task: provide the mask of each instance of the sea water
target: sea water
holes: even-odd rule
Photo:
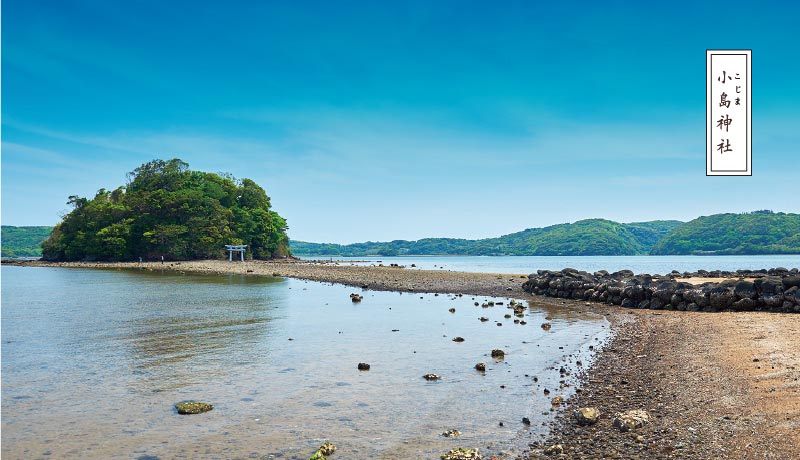
[[[588,348],[608,339],[608,323],[603,317],[575,307],[550,307],[526,302],[525,326],[507,319],[509,298],[358,291],[365,298],[357,304],[350,300],[351,287],[271,277],[199,275],[164,272],[2,266],[2,455],[4,459],[82,458],[87,459],[258,458],[306,459],[326,439],[337,444],[337,457],[348,459],[435,458],[457,446],[477,447],[487,455],[519,452],[546,430],[542,425],[552,418],[550,397],[570,394],[575,373],[592,358]],[[196,415],[178,415],[173,405],[191,399],[213,404],[213,411]],[[495,360],[489,356],[494,347],[506,351],[505,360]],[[445,438],[443,431],[459,429],[461,438]],[[431,383],[421,377],[432,372],[442,377]],[[485,374],[473,369],[477,362],[486,362]],[[358,362],[370,363],[370,371],[358,371]],[[563,365],[572,373],[565,377],[558,372]],[[547,332],[539,326],[546,321],[553,325]],[[482,308],[490,300],[504,305]]]

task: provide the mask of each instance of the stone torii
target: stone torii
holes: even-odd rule
[[[229,253],[229,261],[232,261],[232,256],[234,252],[238,252],[240,253],[241,261],[244,261],[244,255],[247,245],[225,245],[226,249]]]

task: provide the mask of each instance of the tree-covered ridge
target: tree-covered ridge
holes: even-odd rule
[[[731,213],[703,216],[686,223],[669,233],[654,246],[651,253],[655,255],[708,254],[730,255],[735,254],[800,254],[800,214],[784,213],[775,213],[771,211],[757,211],[752,213],[736,214]]]
[[[128,183],[111,191],[100,189],[92,200],[71,195],[68,202],[73,208],[53,230],[50,236],[42,245],[44,258],[50,260],[136,260],[140,258],[178,260],[224,257],[224,244],[246,244],[249,256],[261,259],[289,254],[286,221],[271,209],[270,199],[262,188],[250,179],[235,180],[232,176],[190,170],[188,164],[177,158],[168,161],[156,160],[144,164],[128,174]]]
[[[0,237],[2,244],[2,257],[40,257],[42,254],[41,244],[50,234],[53,228],[50,226],[34,226],[20,227],[3,225]]]
[[[496,238],[475,240],[440,238],[430,238],[413,241],[398,240],[390,242],[370,242],[347,245],[310,243],[295,241],[290,242],[294,255],[348,256],[438,255],[626,255],[647,254],[652,246],[662,237],[680,225],[680,221],[659,221],[624,224],[602,219],[588,219],[569,224],[562,224],[541,228],[530,229]]]

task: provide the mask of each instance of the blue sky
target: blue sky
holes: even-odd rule
[[[54,225],[65,210],[68,195],[93,196],[97,189],[123,185],[126,172],[151,159],[179,157],[197,169],[251,178],[266,188],[276,210],[288,220],[292,239],[342,243],[441,236],[476,238],[496,236],[528,228],[597,217],[626,222],[659,219],[689,220],[701,215],[762,209],[799,212],[800,95],[796,83],[800,70],[796,26],[800,6],[783,2],[660,2],[419,2],[180,2],[36,1],[6,0],[2,5],[2,223],[9,225]],[[753,49],[753,177],[705,177],[705,49],[744,48]]]

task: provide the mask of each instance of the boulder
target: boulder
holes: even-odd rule
[[[491,357],[496,358],[500,358],[500,359],[504,358],[505,353],[504,352],[503,350],[499,349],[493,349],[491,352]]]

